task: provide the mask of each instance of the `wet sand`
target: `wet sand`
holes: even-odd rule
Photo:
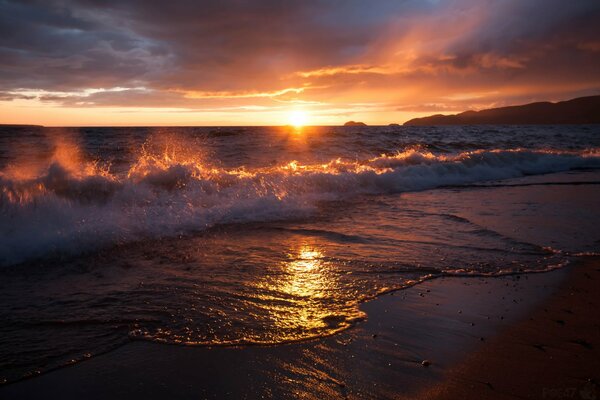
[[[70,399],[171,398],[352,398],[356,399],[407,398],[505,398],[520,397],[541,398],[545,394],[561,393],[562,388],[583,388],[588,378],[598,379],[598,318],[597,313],[598,293],[593,289],[600,277],[598,258],[590,258],[567,268],[546,273],[498,278],[444,278],[431,280],[408,289],[383,296],[362,306],[369,318],[349,330],[331,337],[305,342],[274,346],[216,347],[186,347],[134,341],[116,350],[78,364],[0,388],[0,399],[56,398]],[[432,363],[426,367],[421,364],[425,359]]]
[[[572,267],[571,272],[559,291],[526,319],[501,332],[464,361],[446,373],[443,382],[421,393],[420,399],[476,399],[489,398],[506,399],[519,398],[542,399],[583,399],[590,400],[600,398],[600,257],[588,257]]]

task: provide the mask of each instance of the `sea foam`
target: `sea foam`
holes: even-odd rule
[[[515,149],[511,150],[482,150],[451,155],[439,155],[416,149],[359,160],[334,159],[320,164],[301,164],[295,161],[268,167],[251,168],[247,167],[231,168],[218,167],[192,155],[142,153],[125,174],[112,174],[109,167],[83,161],[76,148],[58,146],[54,155],[43,165],[27,169],[12,165],[0,173],[0,265],[14,264],[51,254],[80,252],[115,243],[182,234],[205,229],[217,224],[277,220],[309,215],[322,201],[339,200],[362,194],[397,193],[429,189],[449,185],[458,185],[579,169],[600,167],[600,154],[596,149],[580,152]]]

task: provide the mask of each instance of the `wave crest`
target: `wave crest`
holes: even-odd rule
[[[317,201],[336,200],[363,193],[394,193],[427,189],[448,185],[456,185],[577,169],[578,168],[600,168],[600,153],[595,149],[584,152],[533,151],[523,149],[475,151],[452,155],[439,155],[414,149],[364,160],[333,159],[327,163],[304,165],[292,160],[288,164],[259,168],[224,168],[211,165],[195,154],[171,150],[157,153],[144,150],[124,174],[109,173],[110,166],[83,161],[78,149],[70,145],[61,146],[44,165],[22,170],[13,166],[0,172],[0,264],[13,264],[56,251],[77,251],[111,243],[167,235],[202,229],[221,223],[259,221],[303,216],[315,209]]]

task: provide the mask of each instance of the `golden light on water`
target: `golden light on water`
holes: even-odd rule
[[[304,245],[300,249],[295,260],[289,264],[289,268],[294,269],[301,271],[311,271],[317,269],[322,265],[320,259],[323,255],[320,251],[312,247]]]
[[[309,299],[322,297],[326,294],[322,292],[332,283],[328,281],[329,271],[326,270],[326,266],[322,260],[323,254],[316,248],[306,245],[302,245],[297,251],[297,253],[288,255],[291,261],[284,263],[283,267],[288,276],[280,288],[284,293]]]
[[[312,243],[300,243],[291,245],[285,261],[277,265],[275,269],[257,285],[268,293],[261,296],[261,300],[265,301],[273,324],[274,340],[283,341],[295,340],[335,333],[348,327],[353,319],[361,316],[355,304],[347,299],[337,298],[340,286],[339,275],[335,265],[326,260],[323,250],[319,246]]]

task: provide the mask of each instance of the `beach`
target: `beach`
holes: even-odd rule
[[[598,257],[584,257],[568,268],[547,273],[496,278],[447,278],[435,279],[405,290],[388,294],[364,305],[369,320],[333,337],[282,346],[220,347],[205,348],[161,345],[152,343],[135,342],[82,363],[4,387],[0,391],[1,398],[26,399],[45,397],[104,399],[140,397],[153,399],[166,398],[414,398],[433,399],[456,398],[594,398],[576,395],[587,388],[597,391],[598,371],[598,314],[594,311],[598,304],[597,282],[600,277]],[[577,391],[574,397],[566,396],[572,389]],[[425,359],[432,363],[426,367],[421,364]]]
[[[490,339],[487,343],[460,363],[447,371],[442,382],[418,396],[423,399],[470,399],[493,398],[503,399],[518,398],[555,398],[594,399],[600,394],[600,356],[598,348],[600,341],[600,319],[597,310],[600,300],[597,289],[600,276],[600,261],[597,256],[584,258],[574,265],[556,293],[540,305],[526,318],[517,322]]]

